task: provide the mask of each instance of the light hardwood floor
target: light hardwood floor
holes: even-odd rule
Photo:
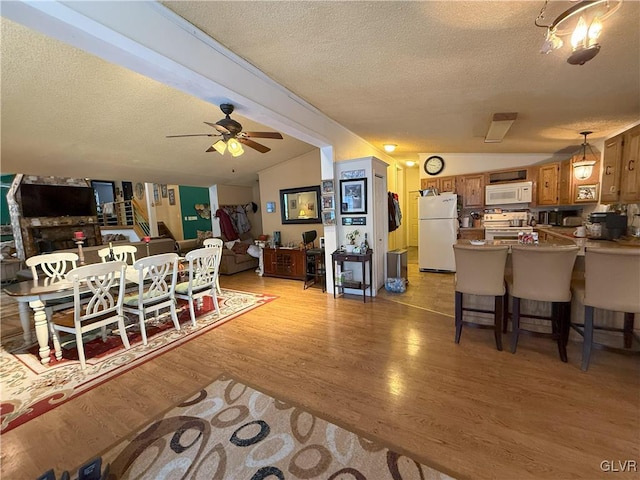
[[[460,345],[454,343],[452,274],[422,274],[411,264],[409,292],[401,296],[384,293],[363,305],[360,297],[334,299],[315,288],[304,291],[301,282],[258,277],[252,271],[221,278],[222,287],[274,294],[279,298],[122,375],[1,436],[1,477],[8,479],[30,479],[54,466],[57,472],[81,464],[217,377],[225,371],[265,392],[299,404],[346,428],[377,438],[423,462],[461,478],[525,479],[530,478],[612,478],[599,467],[603,460],[635,460],[640,464],[640,358],[595,350],[588,373],[580,372],[580,343],[569,344],[569,364],[560,363],[555,344],[551,340],[528,336],[521,338],[517,354],[496,351],[491,330],[464,329]],[[3,296],[2,315],[3,334],[19,329],[15,307]],[[614,478],[638,478],[638,474],[617,473]]]

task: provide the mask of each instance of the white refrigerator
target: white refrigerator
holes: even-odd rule
[[[457,240],[459,226],[457,216],[457,194],[442,194],[435,196],[424,196],[418,198],[418,229],[419,271],[455,271],[455,261],[453,249],[453,245]]]

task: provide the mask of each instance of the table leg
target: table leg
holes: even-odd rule
[[[362,261],[361,264],[362,275],[362,279],[363,287],[364,287],[365,280],[366,276],[365,273],[365,269],[366,261]],[[363,303],[366,303],[366,288],[363,288],[362,292],[363,292]]]
[[[29,307],[26,302],[18,302],[19,313],[21,324],[23,331],[23,338],[26,345],[30,345],[32,343],[31,326],[31,311]]]
[[[42,364],[49,364],[50,358],[49,335],[47,317],[45,311],[45,307],[42,301],[38,300],[29,302],[29,306],[34,310],[35,329],[39,347],[39,352]]]

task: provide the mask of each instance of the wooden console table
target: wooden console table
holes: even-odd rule
[[[373,282],[372,277],[372,267],[371,263],[373,250],[369,250],[368,252],[363,254],[349,253],[338,251],[332,253],[333,268],[334,272],[333,279],[334,298],[336,298],[337,288],[341,289],[341,294],[344,294],[344,288],[350,288],[362,290],[363,300],[366,304],[366,289],[370,287],[370,297],[373,298],[371,287]],[[344,262],[356,262],[361,264],[362,274],[362,281],[359,286],[355,286],[342,284],[336,284],[336,277],[335,273],[337,270],[336,265],[339,265],[342,272],[343,268]],[[367,285],[366,281],[365,268],[368,263],[369,274],[368,279],[369,281]]]
[[[279,248],[264,247],[263,252],[263,259],[264,271],[263,276],[268,277],[274,277],[295,279],[304,281],[306,278],[306,251],[301,249]]]

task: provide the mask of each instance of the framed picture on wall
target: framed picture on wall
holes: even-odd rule
[[[351,214],[355,213],[360,214],[367,214],[367,199],[366,178],[358,179],[340,180],[340,205],[342,214]]]
[[[169,205],[174,205],[176,204],[175,199],[175,189],[168,189],[168,193]]]
[[[160,189],[158,184],[154,184],[153,187],[154,204],[157,205],[161,205],[162,202],[161,201]]]
[[[322,223],[325,225],[335,225],[336,223],[335,211],[333,210],[322,211]]]
[[[332,180],[323,180],[322,183],[322,193],[325,194],[330,193],[334,193],[334,181]]]
[[[334,196],[332,195],[323,195],[322,198],[322,209],[325,210],[330,210],[335,208],[334,200]]]
[[[161,184],[161,194],[162,198],[167,198],[168,194],[167,184]]]

